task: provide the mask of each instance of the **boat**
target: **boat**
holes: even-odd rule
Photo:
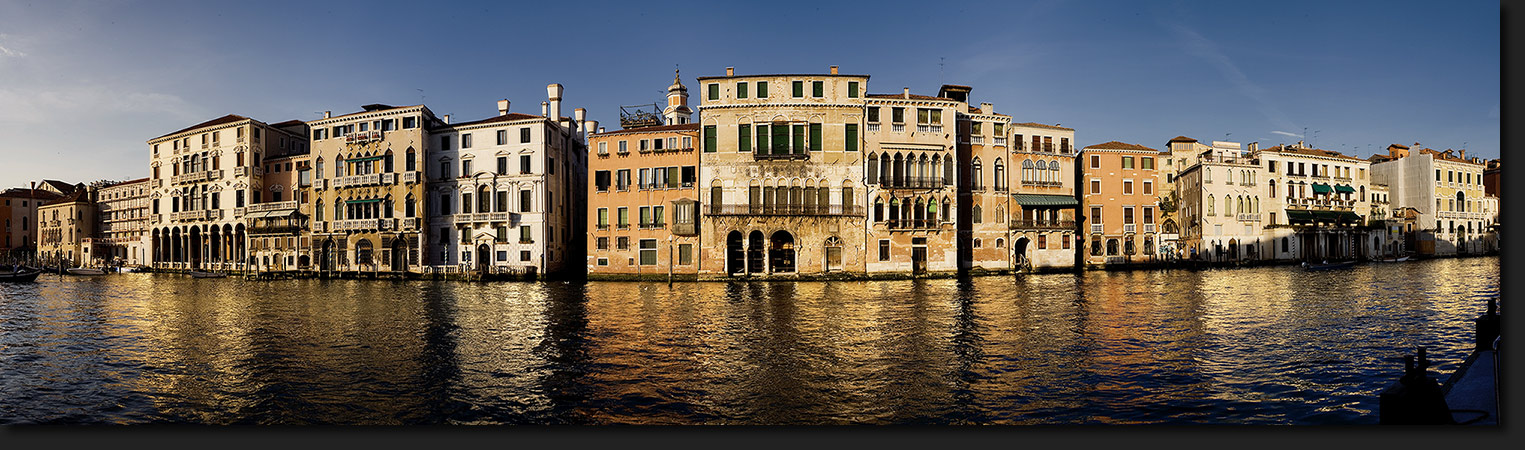
[[[190,274],[193,278],[224,278],[228,275],[224,273],[214,272],[191,271]]]
[[[1379,262],[1404,262],[1409,260],[1411,258],[1408,256],[1401,256],[1403,257],[1391,258],[1385,258],[1377,260]]]
[[[0,270],[0,282],[33,282],[43,272],[39,269],[35,269],[22,266],[11,268],[8,270]]]
[[[80,275],[87,276],[104,275],[107,273],[103,270],[98,268],[77,267],[66,269],[66,272],[72,275]]]
[[[1306,262],[1303,263],[1303,267],[1308,270],[1323,270],[1347,268],[1351,267],[1357,262],[1353,260],[1348,261],[1341,261],[1332,263],[1326,262],[1319,264],[1310,264]]]

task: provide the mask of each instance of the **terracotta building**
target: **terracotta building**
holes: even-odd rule
[[[0,217],[5,221],[0,231],[0,259],[9,263],[25,262],[36,256],[38,208],[45,202],[63,197],[51,190],[39,189],[34,182],[30,188],[12,188],[0,193]]]
[[[92,198],[94,192],[87,188],[80,188],[61,198],[47,202],[38,209],[36,227],[38,231],[38,257],[44,264],[67,267],[77,267],[93,263],[94,254],[99,252],[90,242],[96,231],[96,206]]]
[[[1079,155],[1083,190],[1081,209],[1084,219],[1083,229],[1088,242],[1085,246],[1084,261],[1087,266],[1098,266],[1144,262],[1157,259],[1158,198],[1154,186],[1157,180],[1157,159],[1161,156],[1158,150],[1140,145],[1111,141],[1083,148]]]
[[[967,109],[967,103],[946,96],[946,91],[937,96],[913,95],[905,88],[900,94],[866,94],[864,139],[867,156],[864,192],[869,210],[866,243],[869,251],[865,263],[866,271],[872,273],[905,273],[916,274],[930,272],[954,273],[959,270],[958,224],[959,184],[957,150],[959,114]]]

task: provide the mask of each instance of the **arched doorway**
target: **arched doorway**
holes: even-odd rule
[[[842,260],[842,242],[840,238],[833,236],[826,239],[824,244],[825,256],[825,271],[840,271],[843,269]]]
[[[745,271],[745,254],[744,243],[742,234],[738,231],[732,230],[727,236],[727,246],[726,261],[727,273],[732,274],[739,274]]]
[[[1240,253],[1239,247],[1237,239],[1231,239],[1228,244],[1228,259],[1233,260],[1238,260]]]
[[[764,243],[763,234],[759,231],[753,230],[748,237],[747,260],[747,273],[760,273],[764,271]]]
[[[1014,252],[1014,260],[1017,268],[1024,268],[1029,266],[1030,264],[1029,258],[1027,254],[1030,241],[1027,237],[1023,236],[1018,238],[1012,247]]]
[[[476,250],[477,270],[486,273],[490,267],[490,256],[491,250],[487,244],[479,244]]]
[[[400,237],[393,239],[390,266],[391,271],[403,272],[407,270],[407,258],[408,250],[406,239]]]
[[[360,239],[355,246],[355,263],[362,268],[374,265],[373,255],[374,251],[374,247],[370,239]]]
[[[191,252],[190,256],[191,268],[200,268],[203,251],[203,237],[200,226],[194,226],[190,228],[189,238],[190,242],[189,248]]]
[[[320,270],[325,271],[334,271],[336,267],[336,243],[331,239],[326,239],[322,244],[319,256],[319,260]]]
[[[769,260],[770,272],[795,272],[795,262],[794,238],[789,232],[781,230],[772,234],[769,239]]]

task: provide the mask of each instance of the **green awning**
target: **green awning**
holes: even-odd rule
[[[369,157],[349,159],[343,161],[347,163],[360,162],[379,160],[383,158],[383,156],[373,156]]]
[[[383,199],[367,199],[363,200],[349,200],[344,203],[351,204],[355,204],[374,203],[379,202]]]
[[[1326,184],[1320,183],[1313,183],[1312,187],[1314,194],[1327,193],[1333,192],[1330,186]]]
[[[1353,212],[1348,211],[1344,211],[1339,213],[1339,215],[1336,219],[1337,221],[1349,223],[1359,223],[1363,221],[1362,217],[1357,214]]]
[[[1334,187],[1335,191],[1343,193],[1354,193],[1355,189],[1350,186],[1346,185],[1336,185]]]
[[[1286,213],[1290,222],[1311,222],[1315,220],[1314,212],[1301,210],[1287,210]]]
[[[1080,202],[1072,196],[1058,195],[1028,194],[1013,194],[1013,199],[1021,206],[1067,207],[1078,207]]]

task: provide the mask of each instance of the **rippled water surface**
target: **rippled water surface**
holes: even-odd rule
[[[1428,346],[1436,378],[1446,378],[1470,352],[1473,320],[1499,291],[1499,258],[1469,258],[1365,265],[1341,271],[1305,272],[1293,266],[1204,271],[1109,272],[905,281],[765,283],[487,283],[401,281],[193,279],[178,275],[122,274],[99,277],[43,276],[33,283],[0,285],[0,423],[414,424],[581,423],[698,424],[896,423],[1089,424],[1127,423],[1376,424],[1377,394],[1401,372],[1403,355]]]

